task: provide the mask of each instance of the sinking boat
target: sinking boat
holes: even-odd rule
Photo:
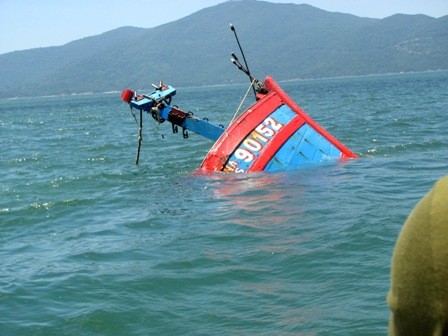
[[[162,84],[149,94],[139,95],[128,89],[123,91],[122,100],[129,104],[131,108],[140,111],[139,149],[136,163],[140,152],[143,112],[152,116],[155,121],[159,123],[167,122],[171,123],[173,133],[178,133],[180,128],[184,139],[188,137],[189,130],[215,142],[200,166],[200,170],[215,172],[219,171],[241,173],[246,172],[271,171],[331,160],[347,160],[358,156],[317,123],[294,102],[272,78],[267,77],[263,83],[258,83],[256,90],[256,102],[248,108],[226,128],[221,125],[214,124],[205,119],[201,119],[170,104],[171,100],[177,91],[171,86]]]
[[[270,171],[299,166],[309,163],[314,163],[331,160],[342,160],[358,157],[303,111],[281,88],[272,78],[268,77],[264,82],[264,93],[257,93],[258,101],[250,107],[226,129],[211,149],[201,165],[201,169],[213,171],[242,172]]]
[[[255,103],[248,108],[230,123],[228,127],[211,123],[206,118],[202,119],[182,110],[171,104],[172,97],[176,94],[176,89],[161,82],[150,93],[141,95],[129,89],[123,91],[121,97],[131,108],[140,111],[139,132],[139,142],[136,161],[138,165],[142,138],[142,128],[143,112],[150,114],[159,124],[167,121],[171,123],[173,132],[178,133],[180,127],[184,138],[188,138],[188,131],[194,132],[215,142],[199,167],[199,171],[208,172],[246,173],[262,171],[271,171],[328,161],[354,159],[358,156],[322,127],[300,108],[270,76],[262,82],[252,77],[248,68],[243,52],[240,46],[244,59],[244,66],[232,52],[232,62],[249,77],[251,84],[246,94],[252,89],[255,94]],[[231,26],[240,47],[239,41],[233,26]]]

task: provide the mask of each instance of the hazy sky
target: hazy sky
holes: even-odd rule
[[[203,8],[213,6],[226,0],[137,0],[126,1],[116,0],[0,0],[0,54],[16,50],[61,45],[80,38],[99,34],[123,26],[131,26],[148,28],[176,20],[193,13]],[[413,14],[425,14],[437,18],[448,14],[448,0],[284,0],[269,0],[270,2],[285,3],[306,3],[327,11],[348,13],[364,17],[383,18],[396,13]]]

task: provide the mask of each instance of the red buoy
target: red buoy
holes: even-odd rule
[[[124,102],[129,103],[131,100],[135,92],[129,89],[125,89],[125,91],[124,89],[121,95],[121,98]]]

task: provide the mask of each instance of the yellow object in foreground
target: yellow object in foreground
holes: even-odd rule
[[[389,334],[395,336],[403,336],[448,335],[448,175],[439,180],[429,192],[418,203],[407,219],[402,229],[396,244],[392,260],[391,283],[391,289],[388,296],[388,303],[392,312],[389,325]]]

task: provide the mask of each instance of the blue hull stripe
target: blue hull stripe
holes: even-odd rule
[[[269,162],[265,168],[266,171],[271,171],[285,168],[286,167],[296,167],[306,163],[313,163],[341,158],[342,152],[315,130],[307,124],[305,124],[297,130],[280,149]]]

